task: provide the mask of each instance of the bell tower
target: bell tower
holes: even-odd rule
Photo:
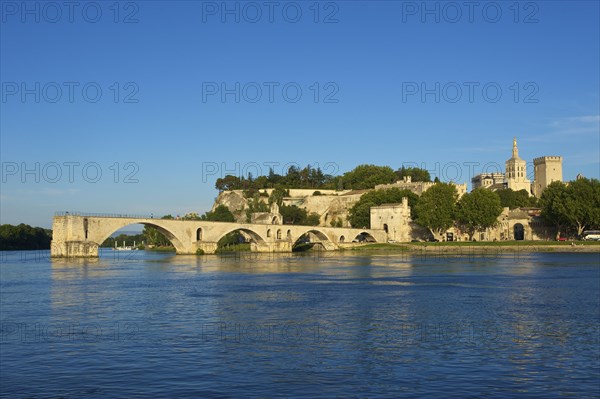
[[[524,188],[530,195],[531,189],[531,183],[527,178],[526,161],[519,157],[516,136],[513,140],[512,157],[505,162],[506,171],[505,180],[507,187],[515,191],[523,190]]]

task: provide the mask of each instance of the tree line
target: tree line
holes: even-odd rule
[[[0,227],[0,250],[27,250],[50,249],[51,239],[52,241],[52,230],[39,227],[35,227],[25,224],[14,225],[8,224],[2,224]]]
[[[406,176],[411,176],[412,181],[420,181],[427,182],[432,181],[429,172],[423,169],[404,166],[394,171],[391,167],[366,164],[358,166],[352,170],[340,176],[325,174],[319,167],[314,168],[309,165],[303,168],[292,166],[287,170],[285,175],[276,174],[271,167],[267,176],[254,177],[250,172],[247,176],[240,177],[231,175],[216,179],[215,188],[220,191],[233,190],[244,190],[249,191],[280,187],[290,189],[330,189],[335,190],[358,189],[369,189],[381,184],[389,184],[399,180]]]

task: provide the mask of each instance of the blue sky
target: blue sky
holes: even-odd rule
[[[178,214],[208,211],[216,195],[214,179],[228,173],[267,171],[270,164],[280,174],[286,165],[317,164],[339,175],[359,164],[421,165],[440,178],[469,182],[472,174],[501,167],[510,156],[513,136],[517,136],[521,157],[529,162],[542,155],[563,155],[564,180],[574,179],[577,174],[598,178],[600,166],[599,2],[595,1],[477,2],[471,9],[459,2],[344,1],[332,2],[228,2],[172,1],[88,2],[67,6],[60,2],[2,2],[0,152],[2,162],[1,223],[22,223],[50,227],[54,211]]]

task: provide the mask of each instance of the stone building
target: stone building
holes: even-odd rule
[[[534,183],[532,186],[533,195],[539,198],[546,187],[554,181],[562,181],[562,156],[542,156],[534,159]]]
[[[522,208],[514,209],[504,208],[498,219],[497,226],[473,234],[473,239],[477,241],[539,240],[554,239],[557,230],[552,226],[546,225],[541,217],[539,208]],[[394,204],[385,204],[370,208],[371,229],[384,230],[387,234],[388,241],[402,242],[409,242],[416,239],[421,241],[431,239],[429,230],[415,224],[412,220],[407,198],[403,198],[402,203]],[[443,235],[443,239],[449,241],[469,241],[469,235],[458,226],[452,226]]]
[[[506,169],[505,173],[485,173],[474,176],[471,181],[473,190],[480,187],[489,189],[493,191],[509,188],[515,191],[523,190],[523,189],[539,198],[544,189],[550,184],[555,181],[562,181],[562,162],[563,158],[560,156],[543,156],[534,159],[534,180],[532,184],[527,178],[527,168],[526,161],[519,157],[516,139],[514,137],[513,142],[512,157],[505,162]]]
[[[497,225],[482,231],[477,232],[473,235],[473,239],[477,241],[541,240],[555,239],[556,234],[556,228],[545,223],[540,214],[541,210],[538,208],[519,208],[511,210],[506,206],[497,219]],[[447,235],[449,232],[455,241],[469,241],[468,233],[461,231],[460,226],[454,226],[447,230]]]
[[[527,174],[526,161],[519,157],[516,137],[513,141],[512,157],[505,162],[506,170],[505,178],[506,182],[506,188],[512,189],[513,191],[526,190],[529,194],[531,191],[531,183],[527,178]]]
[[[488,241],[521,240],[539,240],[552,239],[555,234],[555,229],[551,226],[547,226],[541,216],[541,210],[538,208],[519,208],[511,210],[506,207],[498,218],[498,225],[479,234],[479,239]]]
[[[279,207],[276,203],[272,203],[270,207],[270,212],[255,212],[251,213],[251,223],[280,225],[283,224],[283,217],[279,211]]]
[[[484,188],[489,189],[493,191],[505,188],[504,183],[505,177],[505,173],[485,173],[474,176],[471,181],[473,190],[480,188]]]
[[[408,199],[404,196],[401,203],[389,204],[384,204],[370,208],[370,218],[371,228],[383,230],[387,233],[388,241],[403,242],[411,241],[411,225],[410,208],[408,204]]]

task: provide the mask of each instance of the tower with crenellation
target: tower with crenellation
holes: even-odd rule
[[[534,159],[534,173],[533,194],[539,198],[546,187],[555,181],[562,181],[562,162],[563,158],[560,156],[542,156]]]

